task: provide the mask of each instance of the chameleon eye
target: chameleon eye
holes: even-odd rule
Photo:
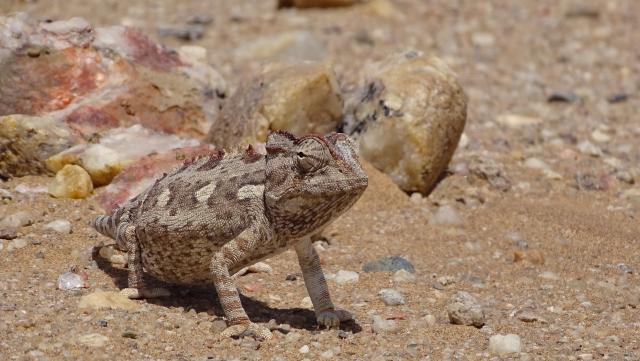
[[[296,161],[299,168],[303,173],[308,173],[313,172],[325,166],[327,162],[327,156],[325,147],[319,141],[312,139],[307,139],[298,145],[298,150],[296,154]]]

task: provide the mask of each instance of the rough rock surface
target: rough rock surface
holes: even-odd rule
[[[81,18],[50,22],[35,22],[22,13],[11,17],[0,17],[0,66],[3,70],[0,74],[0,176],[35,174],[46,171],[42,161],[75,144],[93,142],[104,130],[140,124],[154,131],[201,137],[205,135],[219,108],[219,95],[224,94],[225,85],[220,75],[197,58],[184,56],[154,43],[138,29],[124,26],[100,27],[95,28]]]
[[[416,191],[426,194],[430,192],[447,166],[456,148],[465,125],[467,113],[467,98],[459,84],[456,76],[443,60],[433,56],[427,56],[415,51],[410,51],[392,56],[380,62],[369,64],[362,72],[364,79],[360,90],[352,94],[345,109],[345,119],[340,128],[358,140],[362,155],[375,166],[391,176],[404,191]]]
[[[302,135],[312,133],[325,134],[335,130],[342,116],[343,103],[335,76],[328,64],[308,62],[289,64],[270,64],[261,73],[242,82],[238,88],[226,103],[210,130],[207,141],[220,148],[228,149],[266,141],[269,130],[286,130],[296,135]]]

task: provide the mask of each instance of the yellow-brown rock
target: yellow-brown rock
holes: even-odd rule
[[[433,56],[426,56],[418,52],[411,51],[403,54],[394,55],[379,63],[370,64],[363,70],[363,82],[361,90],[349,99],[342,129],[356,139],[360,146],[360,154],[377,168],[388,174],[403,190],[411,192],[416,191],[426,194],[430,192],[447,166],[456,148],[465,125],[467,98],[457,80],[455,75],[443,61]]]
[[[82,167],[75,165],[65,165],[61,170],[57,172],[55,177],[48,189],[49,194],[50,194],[57,198],[65,198],[82,199],[87,197],[93,192],[93,186],[91,178],[87,172]]]
[[[313,133],[323,134],[335,130],[342,116],[343,102],[333,73],[329,65],[312,62],[291,64],[273,64],[267,67],[259,74],[242,83],[224,106],[219,116],[212,126],[206,140],[218,148],[230,149],[250,144],[265,141],[270,130],[286,130],[298,135]]]

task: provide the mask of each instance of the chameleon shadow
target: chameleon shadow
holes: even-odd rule
[[[224,314],[213,286],[204,287],[175,285],[162,282],[145,273],[145,282],[152,287],[162,287],[170,290],[172,296],[161,298],[154,298],[141,301],[170,308],[182,307],[186,313],[193,309],[197,313],[203,312],[216,317],[221,318]],[[295,329],[304,329],[310,331],[319,331],[320,329],[315,320],[315,314],[312,310],[300,308],[272,308],[265,303],[240,294],[241,302],[250,319],[254,322],[261,323],[267,323],[273,319],[279,324],[288,324]],[[128,272],[125,268],[114,267],[110,262],[99,255],[99,248],[95,246],[91,257],[97,263],[98,267],[113,279],[116,286],[121,289],[126,288]],[[362,331],[362,327],[353,320],[340,323],[340,329],[347,332],[358,333]],[[284,330],[280,329],[284,333],[288,333]]]

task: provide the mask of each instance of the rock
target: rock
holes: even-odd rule
[[[264,262],[258,262],[254,264],[243,268],[235,274],[233,275],[234,279],[235,277],[239,277],[249,273],[272,273],[273,270],[272,267]]]
[[[581,153],[595,157],[599,157],[603,155],[602,150],[598,147],[587,140],[585,140],[577,144],[578,149]]]
[[[640,206],[640,188],[636,187],[637,188],[631,188],[624,191],[623,191],[621,195],[623,199],[625,199],[629,201],[637,206]]]
[[[260,37],[247,44],[241,46],[234,50],[233,55],[237,62],[258,61],[270,60],[275,61],[319,61],[324,59],[326,55],[326,51],[324,46],[311,32],[305,31],[292,31],[288,32],[282,32],[275,35],[271,35]]]
[[[381,317],[377,315],[373,315],[373,321],[372,328],[373,332],[378,334],[385,333],[392,333],[397,331],[398,327],[396,321],[392,320],[386,320]]]
[[[502,166],[492,159],[485,157],[472,158],[471,164],[469,166],[469,172],[473,177],[487,182],[494,188],[500,191],[507,192],[511,187],[511,182],[508,177]]]
[[[452,207],[448,205],[440,206],[433,216],[428,222],[433,225],[448,226],[459,226],[463,224],[463,220],[457,211]]]
[[[18,238],[14,239],[8,244],[7,249],[8,251],[12,251],[16,249],[21,249],[25,247],[29,244],[28,240],[24,238]]]
[[[572,92],[553,92],[547,97],[547,101],[551,103],[556,102],[572,103],[576,102],[580,99],[578,95]]]
[[[58,277],[57,284],[57,288],[60,290],[75,290],[84,288],[88,288],[87,279],[85,274],[84,278],[82,275],[72,272],[65,272]]]
[[[0,239],[11,240],[17,238],[17,230],[14,228],[0,228]]]
[[[437,321],[434,315],[428,314],[423,317],[423,319],[428,326],[432,326],[436,324]]]
[[[304,8],[321,7],[319,8],[330,7],[334,7],[347,6],[363,2],[360,0],[278,0],[278,8],[286,8],[291,7]]]
[[[83,335],[78,338],[78,342],[82,345],[92,347],[102,347],[106,345],[109,340],[109,338],[100,334],[96,333],[92,333],[92,334]]]
[[[299,350],[300,353],[305,354],[309,353],[310,349],[308,345],[303,345]]]
[[[30,225],[34,223],[35,218],[30,212],[24,211],[19,211],[3,218],[0,222],[0,229],[18,229],[21,227]]]
[[[335,279],[334,279],[337,283],[341,284],[348,283],[354,283],[359,281],[359,277],[358,273],[352,271],[340,270],[336,273]]]
[[[48,193],[57,198],[65,198],[82,199],[87,197],[93,192],[93,184],[90,176],[84,169],[76,165],[65,165],[61,170],[57,172],[55,178],[50,184],[48,189]]]
[[[550,271],[545,271],[541,273],[540,272],[539,277],[548,280],[559,280],[560,278],[554,273]]]
[[[617,170],[615,174],[617,180],[629,184],[635,184],[635,179],[633,175],[629,172],[624,170]]]
[[[456,324],[474,326],[479,328],[483,326],[485,322],[485,317],[483,309],[472,295],[463,291],[459,291],[452,299],[450,303],[447,307],[448,315],[451,323]]]
[[[511,353],[519,353],[521,350],[521,341],[519,336],[514,334],[502,335],[497,334],[490,337],[489,342],[489,352],[494,354],[505,355]]]
[[[401,270],[396,271],[393,276],[392,278],[394,282],[413,282],[416,280],[416,276],[414,274],[409,272],[404,269],[399,269]]]
[[[200,143],[196,140],[182,138],[174,135],[155,132],[138,124],[127,128],[116,128],[108,130],[101,135],[99,142],[74,146],[49,158],[45,162],[49,170],[56,172],[68,164],[77,164],[87,171],[91,178],[94,185],[100,186],[109,184],[116,175],[127,165],[140,158],[149,154],[155,154],[172,153],[172,150],[182,148],[195,147]],[[133,148],[131,144],[137,144]]]
[[[46,229],[50,229],[56,232],[60,233],[67,234],[71,233],[71,223],[68,221],[63,219],[59,219],[48,223],[43,227]]]
[[[363,267],[363,272],[395,272],[401,270],[408,271],[406,272],[414,273],[415,269],[413,265],[406,259],[402,257],[398,256],[386,256],[378,259],[374,261],[367,262]]]
[[[455,150],[465,125],[467,97],[458,83],[455,75],[442,60],[413,50],[402,54],[393,55],[381,62],[369,64],[362,72],[362,86],[346,102],[344,120],[339,129],[353,136],[360,145],[360,154],[377,168],[388,174],[404,191],[428,194],[435,185],[440,175],[446,168]]]
[[[629,95],[625,93],[617,93],[607,97],[607,101],[612,104],[624,102],[628,100],[629,99]]]
[[[200,24],[184,24],[186,25],[181,25],[161,27],[157,28],[158,34],[162,37],[173,37],[177,38],[181,40],[190,41],[201,39],[204,35],[205,31],[205,27]]]
[[[610,141],[611,140],[611,136],[604,132],[598,129],[595,129],[591,134],[591,138],[595,141],[601,143],[606,143]]]
[[[119,292],[107,291],[96,291],[96,292],[83,296],[80,300],[78,306],[81,309],[91,309],[95,310],[102,309],[122,309],[130,311],[138,309],[138,304]]]
[[[212,325],[210,329],[211,333],[216,334],[218,334],[223,331],[227,328],[227,326],[226,322],[222,319],[217,319],[212,322]]]
[[[533,157],[531,158],[527,158],[524,162],[524,166],[528,168],[540,170],[550,170],[550,166],[546,163],[538,158]]]
[[[609,189],[611,180],[607,174],[603,173],[599,175],[594,174],[587,172],[577,172],[574,177],[578,189],[585,190],[604,191]]]
[[[401,293],[394,289],[382,289],[378,294],[381,300],[388,306],[394,306],[401,305],[405,304],[404,296]]]
[[[475,46],[482,47],[490,47],[494,45],[495,43],[495,37],[493,34],[485,32],[475,32],[471,34],[471,41]]]
[[[310,297],[306,296],[308,297],[305,297],[301,300],[300,305],[302,308],[311,309],[313,308],[313,304]]]
[[[541,318],[531,310],[525,310],[527,309],[517,312],[516,315],[517,319],[521,321],[526,323],[539,321],[542,322],[546,322],[545,320]]]
[[[503,114],[497,117],[497,121],[499,124],[507,126],[511,128],[517,128],[537,125],[543,123],[542,119],[535,117],[513,114]]]
[[[214,148],[208,145],[202,145],[198,146],[173,149],[167,152],[156,153],[150,154],[128,164],[122,170],[111,182],[97,197],[98,202],[108,213],[125,202],[129,199],[134,197],[153,184],[155,180],[182,163],[187,159],[190,159],[215,152]]]
[[[616,266],[623,274],[633,274],[634,272],[633,267],[632,269],[629,265],[622,263],[621,263]]]
[[[297,64],[273,64],[267,67],[260,73],[243,82],[228,100],[210,130],[207,141],[219,148],[231,149],[265,141],[271,130],[286,130],[296,135],[303,135],[311,133],[325,134],[335,130],[342,116],[343,102],[335,76],[327,64],[315,63],[299,63]]]
[[[593,358],[593,354],[587,353],[582,353],[584,354],[580,354],[577,356],[577,360],[582,361],[591,361],[595,358]]]
[[[154,132],[176,134],[192,137],[204,137],[217,113],[220,100],[227,88],[220,75],[204,62],[183,58],[180,53],[162,47],[152,42],[137,29],[120,26],[94,28],[84,20],[77,18],[50,23],[33,21],[22,13],[12,17],[0,17],[0,41],[3,45],[3,71],[0,78],[0,176],[36,174],[48,172],[43,161],[75,145],[93,143],[108,129],[140,124]],[[55,23],[56,33],[48,30]],[[137,144],[144,144],[144,139],[137,139]]]

